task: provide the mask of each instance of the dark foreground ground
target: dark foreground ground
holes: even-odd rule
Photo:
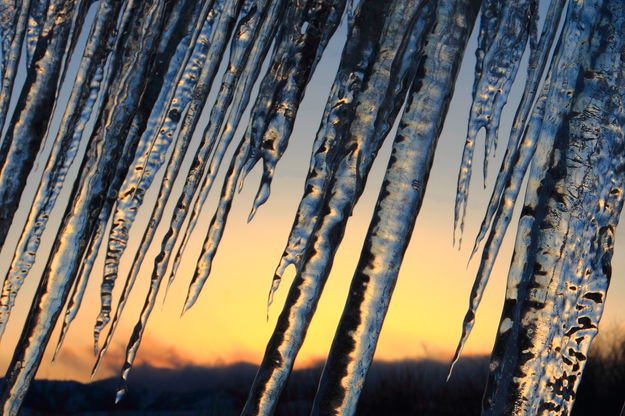
[[[86,416],[221,416],[239,415],[257,368],[253,365],[242,363],[224,367],[189,367],[173,370],[141,366],[134,370],[130,379],[130,392],[118,406],[113,401],[117,379],[109,379],[87,384],[72,382],[39,380],[34,383],[26,399],[21,416],[75,415]],[[401,416],[405,415],[442,416],[471,416],[480,414],[482,392],[486,381],[488,357],[463,358],[456,367],[452,379],[446,384],[447,363],[430,360],[391,362],[375,362],[371,369],[357,411],[357,416]],[[618,416],[625,399],[625,332],[621,329],[601,334],[593,345],[572,416]],[[320,366],[293,372],[275,416],[291,416],[308,415],[321,371]]]
[[[137,367],[132,375],[129,395],[116,407],[113,403],[116,378],[88,384],[41,380],[35,382],[26,400],[21,416],[49,415],[114,416],[197,416],[221,416],[238,415],[246,397],[247,391],[256,371],[256,367],[247,363],[221,367],[189,367],[176,370],[157,369],[147,366]],[[486,377],[488,360],[485,356],[461,360],[450,382],[445,382],[447,364],[429,360],[385,363],[377,362],[372,368],[359,404],[358,415],[393,415],[464,416],[479,415],[482,392]],[[625,396],[625,349],[620,348],[590,359],[580,390],[573,416],[596,416],[599,403],[602,416],[618,415]],[[294,372],[276,414],[282,416],[308,415],[321,369],[317,367]]]

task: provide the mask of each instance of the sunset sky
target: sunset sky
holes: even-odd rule
[[[277,169],[270,200],[259,211],[251,224],[246,222],[261,171],[257,166],[236,199],[211,275],[194,307],[180,318],[186,290],[222,183],[220,178],[203,215],[179,273],[162,308],[163,287],[139,352],[138,361],[164,367],[175,367],[188,364],[207,365],[244,361],[259,363],[293,277],[293,270],[288,272],[266,317],[267,295],[273,273],[284,247],[303,188],[311,147],[330,86],[334,77],[347,29],[342,25],[338,30],[316,72],[300,109],[289,149]],[[501,142],[496,161],[492,163],[486,191],[481,180],[483,142],[478,142],[464,242],[461,252],[452,247],[453,205],[458,168],[465,136],[473,80],[475,33],[469,46],[443,133],[440,139],[424,202],[404,262],[376,352],[376,359],[389,360],[424,357],[449,359],[456,346],[478,262],[476,258],[467,267],[468,255],[481,220],[503,152],[512,115],[524,77],[521,69],[501,127]],[[323,359],[329,350],[372,213],[389,155],[393,132],[380,153],[370,174],[366,189],[353,215],[304,345],[299,354],[297,365],[304,366]],[[102,254],[94,269],[82,309],[72,327],[56,364],[49,364],[62,319],[58,325],[38,374],[39,378],[88,380],[93,360],[93,325],[99,309],[99,290],[103,260]],[[505,283],[516,227],[515,219],[506,239],[477,316],[477,322],[464,354],[487,354],[492,346],[504,296]],[[111,349],[97,378],[115,376],[121,367],[125,347],[144,300],[156,249],[152,249],[130,299]],[[617,234],[612,283],[602,323],[603,327],[625,322],[625,230],[622,226]],[[17,341],[36,285],[34,278],[46,263],[42,254],[20,294],[10,322],[0,345],[0,367],[5,371]],[[6,247],[0,256],[0,270],[4,275],[29,204],[23,202]],[[139,232],[134,232],[123,262],[123,277],[140,236]],[[68,195],[66,188],[65,199],[59,200],[50,229],[57,225]],[[49,250],[54,234],[46,232],[41,250]],[[149,207],[142,207],[137,225],[144,226]],[[117,281],[114,306],[124,283]],[[37,183],[30,180],[27,200]],[[165,230],[160,230],[154,241],[158,244]],[[45,163],[42,159],[38,164],[39,173]],[[157,186],[150,191],[153,198],[158,190]]]

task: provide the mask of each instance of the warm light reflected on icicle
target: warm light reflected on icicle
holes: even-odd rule
[[[596,333],[611,273],[610,263],[614,244],[614,233],[623,203],[623,164],[625,111],[622,104],[625,98],[623,62],[625,58],[625,39],[616,32],[625,22],[625,7],[620,2],[571,2],[560,47],[556,52],[565,69],[557,82],[552,81],[553,93],[547,105],[545,120],[531,172],[508,281],[504,309],[490,367],[491,371],[484,400],[484,415],[497,415],[511,412],[546,415],[570,414],[591,341]],[[547,116],[550,106],[559,109],[559,116],[552,120]]]
[[[59,353],[71,325],[81,307],[87,284],[105,234],[108,217],[110,214],[110,209],[102,208],[94,234],[91,238],[78,272],[78,276],[75,281],[65,313],[61,330],[52,360],[54,361]]]
[[[313,405],[312,415],[351,415],[355,413],[359,396],[364,384],[399,271],[424,196],[437,142],[453,92],[463,53],[479,8],[479,1],[455,0],[440,0],[435,14],[436,26],[427,39],[417,77],[414,82],[402,117],[376,207],[349,292],[348,299],[327,360]]]

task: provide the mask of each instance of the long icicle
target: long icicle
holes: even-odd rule
[[[134,258],[119,299],[115,314],[103,345],[100,349],[91,374],[94,376],[109,346],[118,323],[142,264],[161,220],[172,186],[191,140],[194,129],[197,124],[213,80],[216,71],[222,56],[241,5],[241,0],[225,0],[225,8],[221,12],[222,16],[214,33],[208,65],[204,65],[199,80],[192,94],[193,98],[186,113],[180,134],[166,170],[148,226],[144,231],[142,239]],[[94,332],[97,341],[102,327],[97,322]],[[191,170],[199,168],[192,164]],[[180,204],[176,204],[178,208],[183,208]]]
[[[40,364],[45,348],[75,280],[79,265],[98,217],[104,198],[114,190],[108,189],[114,177],[124,175],[131,158],[121,156],[125,151],[131,153],[136,145],[127,141],[126,137],[134,111],[141,96],[153,60],[155,47],[160,33],[159,29],[167,11],[162,2],[155,0],[151,2],[134,3],[131,14],[141,17],[143,24],[130,25],[131,31],[124,40],[127,45],[129,59],[125,60],[111,88],[117,93],[107,103],[89,143],[85,159],[80,170],[80,182],[74,186],[70,199],[74,202],[68,206],[53,246],[51,254],[35,295],[28,318],[8,369],[1,401],[2,415],[17,416],[27,390]]]
[[[111,42],[113,27],[121,8],[121,1],[101,1],[84,54],[68,104],[32,205],[27,221],[24,226],[9,269],[3,282],[0,304],[0,337],[2,336],[17,294],[34,263],[41,239],[50,215],[63,186],[68,172],[78,152],[83,133],[92,113],[100,91],[106,61],[109,54],[108,47]],[[104,85],[109,84],[105,80]]]
[[[427,38],[421,62],[399,125],[386,173],[357,267],[350,288],[348,298],[325,365],[313,405],[312,415],[342,414],[351,415],[355,413],[359,396],[362,390],[405,252],[423,200],[436,146],[451,99],[464,52],[479,9],[479,0],[440,0],[435,15],[436,25]]]
[[[234,74],[227,72],[224,76],[221,92],[225,93],[223,101],[218,100],[221,106],[227,107],[232,99],[233,90],[238,83],[242,72],[241,66],[246,62],[250,55],[251,49],[256,48],[264,49],[265,44],[272,42],[269,34],[273,34],[284,4],[280,1],[268,2],[249,9],[244,6],[245,13],[242,14],[238,30],[233,39],[231,62],[229,66],[233,68],[239,67]],[[122,370],[120,387],[118,389],[116,397],[117,402],[122,398],[127,390],[127,380],[139,347],[148,320],[155,304],[157,295],[176,241],[174,235],[186,217],[187,211],[177,211],[177,215],[171,222],[168,230],[161,243],[161,250],[154,261],[150,287],[139,320],[134,329],[127,347],[125,360]],[[219,121],[220,108],[216,106],[211,113],[211,122],[220,125],[223,120],[223,115]],[[263,61],[259,60],[258,65]]]
[[[165,83],[161,89],[157,102],[153,104],[151,115],[136,152],[136,157],[120,191],[108,239],[100,297],[101,301],[100,313],[96,319],[97,334],[109,323],[113,288],[118,275],[119,263],[127,245],[129,230],[135,219],[138,210],[142,203],[145,192],[150,185],[155,173],[163,162],[170,144],[174,137],[184,109],[190,98],[190,91],[195,85],[202,66],[206,60],[215,18],[205,19],[213,2],[208,1],[204,3],[194,3],[200,10],[195,20],[177,19],[172,30],[182,26],[176,38],[180,40],[165,76]],[[193,2],[180,2],[178,8],[193,8]]]
[[[482,72],[476,75],[479,79],[475,86],[474,96],[469,119],[465,144],[459,173],[454,214],[454,242],[457,229],[460,235],[459,245],[463,231],[472,168],[473,154],[475,143],[478,133],[482,128],[486,129],[484,168],[484,176],[486,177],[490,149],[496,143],[502,110],[507,100],[510,89],[514,80],[533,25],[537,19],[537,0],[506,0],[501,7],[500,17],[497,21],[497,28],[491,29],[490,35],[492,44],[488,48],[482,62]]]
[[[342,139],[341,148],[328,169],[330,177],[322,199],[323,203],[317,214],[319,218],[308,241],[284,307],[268,345],[242,414],[247,415],[272,414],[289,375],[331,268],[334,256],[343,236],[348,218],[364,187],[371,165],[403,102],[416,71],[419,47],[426,35],[428,17],[435,6],[430,2],[395,1],[385,5],[375,4],[364,1],[360,5],[354,22],[353,33],[363,29],[361,36],[371,42],[373,59],[362,71],[366,84],[355,99],[357,103],[348,134]],[[374,22],[382,24],[382,28],[376,26]],[[351,38],[345,48],[349,51],[349,45]]]
[[[77,0],[54,0],[54,4],[57,8],[57,13],[47,19],[54,21],[49,30],[41,36],[31,65],[28,70],[24,85],[0,149],[0,247],[2,247],[16,211],[28,176],[45,135],[54,104],[55,91],[71,26],[71,17]]]
[[[547,99],[548,85],[546,85],[546,92],[539,98],[523,142],[519,156],[510,167],[514,172],[505,190],[506,202],[497,213],[491,233],[485,245],[480,264],[470,295],[469,307],[463,320],[461,336],[450,365],[447,377],[449,379],[474,326],[477,311],[486,287],[500,247],[510,222],[517,197],[530,162],[534,154],[541,129],[545,111],[544,107]]]
[[[563,56],[569,56],[567,72],[570,76],[556,86],[560,97],[573,101],[570,108],[553,130],[543,133],[533,164],[506,292],[506,299],[490,367],[491,371],[483,404],[485,416],[505,413],[513,409],[518,412],[544,415],[569,414],[591,342],[596,333],[610,276],[614,234],[623,202],[623,178],[619,173],[623,168],[625,113],[622,103],[625,97],[623,64],[625,39],[616,34],[625,21],[625,9],[621,3],[587,1],[582,3],[571,3],[567,20],[575,29],[563,37]]]

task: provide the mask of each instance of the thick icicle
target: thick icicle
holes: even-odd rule
[[[146,83],[146,75],[150,72],[163,20],[168,10],[162,1],[155,0],[151,2],[135,2],[132,8],[134,16],[140,17],[142,24],[129,24],[130,32],[124,39],[127,58],[120,68],[115,68],[118,73],[110,89],[115,92],[107,102],[88,145],[87,152],[79,173],[80,180],[75,185],[70,196],[71,202],[68,206],[53,246],[52,251],[34,298],[26,323],[6,375],[4,389],[1,400],[2,414],[8,416],[17,416],[23,399],[40,363],[46,346],[73,284],[89,238],[92,234],[105,199],[117,190],[109,188],[115,177],[125,175],[130,159],[126,154],[132,154],[137,144],[127,140],[128,130]]]
[[[146,255],[160,222],[175,179],[183,160],[204,105],[214,77],[224,51],[242,2],[238,0],[224,0],[224,3],[220,3],[224,8],[220,14],[219,22],[214,32],[209,55],[208,64],[203,66],[200,78],[192,94],[192,100],[187,111],[178,140],[168,163],[155,205],[152,212],[148,226],[144,231],[141,242],[132,262],[131,268],[120,297],[113,321],[92,371],[93,376],[109,346],[117,324]],[[187,191],[189,200],[179,199],[175,212],[179,210],[185,211],[193,195],[193,191],[185,185],[183,196]],[[101,322],[97,322],[94,330],[96,343],[102,328]],[[197,175],[196,171],[200,165],[194,162],[188,175]]]
[[[137,148],[136,157],[120,191],[108,239],[101,290],[101,309],[97,319],[96,330],[98,334],[110,320],[112,293],[118,273],[120,259],[125,250],[129,235],[129,230],[135,219],[138,209],[143,201],[144,194],[151,184],[155,173],[163,163],[168,149],[175,136],[185,108],[191,98],[190,92],[195,86],[200,71],[206,60],[216,13],[207,16],[212,2],[201,3],[186,1],[178,4],[178,15],[184,7],[192,11],[195,3],[198,11],[196,19],[190,19],[195,13],[184,12],[184,18],[175,20],[169,29],[178,32],[176,38],[179,42],[166,73],[157,102],[153,104],[150,118]]]
[[[609,282],[615,230],[623,203],[625,138],[624,81],[625,40],[618,31],[625,23],[625,7],[619,2],[571,2],[567,21],[574,29],[562,36],[563,57],[571,49],[567,78],[553,86],[558,93],[548,103],[556,106],[561,99],[573,101],[568,110],[551,129],[543,129],[531,172],[508,281],[506,299],[490,367],[491,371],[484,400],[484,415],[497,415],[511,412],[544,415],[569,414],[591,342],[596,332]]]
[[[257,58],[263,58],[258,54],[251,54],[252,49],[266,50],[265,46],[269,45],[284,4],[282,1],[267,1],[265,2],[251,2],[244,4],[241,20],[233,38],[233,44],[231,48],[231,57],[227,72],[224,74],[222,86],[216,104],[211,112],[208,131],[211,132],[211,125],[215,126],[218,132],[222,124],[226,109],[232,101],[234,90],[238,83],[250,55],[258,55]],[[161,243],[161,250],[155,259],[152,272],[151,283],[140,317],[139,321],[135,327],[127,348],[125,361],[122,371],[121,384],[117,392],[116,401],[121,400],[127,390],[127,380],[139,347],[147,322],[155,304],[159,289],[167,268],[176,240],[175,235],[186,217],[188,211],[177,209],[171,222],[168,230]],[[254,65],[260,66],[263,59],[258,59]],[[242,153],[240,165],[248,154]],[[216,138],[207,133],[205,137]],[[185,197],[184,191],[180,198]],[[193,183],[197,184],[198,177]],[[181,207],[180,201],[176,206]],[[183,205],[188,207],[189,203]]]
[[[497,27],[491,27],[486,31],[484,43],[489,41],[491,45],[480,45],[487,47],[482,61],[478,53],[478,64],[482,65],[478,74],[479,78],[474,87],[474,93],[463,154],[458,179],[456,202],[454,214],[454,239],[456,228],[462,237],[471,175],[474,147],[478,132],[484,127],[486,131],[484,170],[484,177],[486,174],[490,150],[497,140],[501,114],[517,72],[531,29],[537,18],[537,0],[512,0],[503,2],[497,21]],[[492,24],[491,19],[486,19],[487,24]]]
[[[451,99],[464,51],[479,9],[479,0],[439,0],[435,16],[436,26],[426,41],[420,66],[401,120],[375,210],[339,325],[321,379],[311,415],[351,415],[355,413],[357,404],[376,345],[404,255],[423,199],[436,146]]]
[[[571,62],[581,62],[582,57],[580,49],[577,44],[568,43],[559,46],[546,81],[543,94],[537,103],[534,113],[523,138],[512,154],[512,159],[508,163],[504,162],[500,175],[506,182],[501,191],[488,238],[484,247],[480,264],[471,293],[469,307],[463,322],[462,334],[452,362],[450,374],[469,336],[475,321],[475,315],[491,273],[498,253],[509,224],[512,219],[513,210],[527,170],[536,149],[538,138],[542,135],[553,136],[562,119],[570,109],[572,98],[569,92],[570,86],[575,84],[580,68],[571,65]],[[579,34],[579,29],[573,24],[566,24],[563,30],[562,39],[575,39],[583,45],[588,45],[588,37],[593,33],[588,31],[583,35]]]
[[[55,14],[47,19],[54,21],[50,30],[42,35],[34,55],[33,62],[28,70],[25,82],[0,150],[0,247],[2,247],[16,211],[29,173],[46,132],[54,103],[55,92],[61,69],[65,49],[71,25],[71,17],[77,0],[54,0]]]
[[[114,26],[121,8],[121,2],[109,1],[101,1],[84,54],[68,104],[32,205],[27,221],[24,226],[9,269],[4,280],[0,300],[0,337],[2,336],[17,294],[35,261],[37,251],[50,214],[62,189],[67,174],[78,152],[82,136],[98,98],[105,65],[109,52],[109,46],[114,39]],[[108,85],[108,80],[103,83]]]
[[[415,2],[406,0],[386,3],[363,1],[359,6],[351,35],[345,48],[342,64],[349,63],[364,51],[360,47],[353,56],[351,46],[362,41],[370,45],[368,65],[359,68],[363,61],[358,59],[355,68],[363,72],[352,72],[352,77],[360,75],[365,82],[361,91],[355,91],[353,115],[340,144],[340,148],[329,164],[327,186],[322,187],[321,208],[314,213],[319,217],[308,240],[283,310],[268,345],[242,414],[247,415],[272,414],[289,375],[331,268],[334,256],[343,236],[348,218],[364,187],[370,167],[403,102],[417,68],[418,52],[428,29],[426,24],[434,7],[433,2]],[[305,198],[310,194],[307,187]]]

